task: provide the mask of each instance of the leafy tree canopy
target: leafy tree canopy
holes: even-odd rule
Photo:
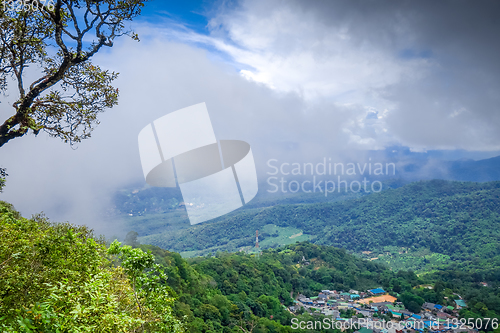
[[[99,123],[97,114],[117,104],[118,92],[111,84],[118,74],[102,69],[89,60],[104,47],[111,47],[116,38],[126,34],[137,40],[137,35],[126,29],[125,23],[139,15],[146,0],[108,0],[102,1],[84,0],[59,0],[47,2],[34,0],[19,8],[6,2],[0,8],[0,91],[6,91],[10,85],[15,86],[17,99],[13,104],[13,113],[0,124],[0,147],[12,139],[23,136],[31,130],[35,135],[43,130],[51,136],[60,138],[65,142],[74,143],[90,137],[92,129]],[[24,81],[27,68],[38,68],[41,72],[39,77],[28,85]]]

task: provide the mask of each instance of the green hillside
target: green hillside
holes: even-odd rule
[[[201,255],[219,250],[233,251],[252,248],[256,229],[263,230],[262,241],[265,247],[267,242],[270,246],[283,245],[283,242],[272,242],[272,238],[283,238],[283,232],[294,229],[315,243],[341,247],[371,259],[385,261],[397,269],[434,269],[452,263],[484,268],[495,267],[500,251],[500,182],[474,183],[432,180],[412,183],[397,189],[391,189],[353,199],[325,203],[282,205],[244,210],[219,219],[214,222],[164,231],[160,233],[139,233],[141,242],[152,244],[189,255]],[[278,232],[265,233],[271,227],[279,227]],[[296,242],[289,238],[289,243]]]
[[[326,317],[317,308],[289,311],[300,293],[311,298],[326,289],[342,292],[354,289],[362,292],[381,287],[395,297],[410,311],[419,313],[425,301],[452,307],[457,296],[467,301],[467,307],[451,313],[458,318],[499,318],[500,306],[499,270],[476,272],[447,269],[436,273],[420,276],[411,271],[392,271],[386,265],[360,258],[343,249],[303,242],[263,251],[258,255],[241,252],[233,253],[219,252],[214,256],[209,256],[184,259],[177,253],[168,251],[155,246],[138,244],[133,232],[127,238],[125,247],[116,241],[106,243],[85,226],[52,223],[42,216],[25,219],[8,204],[0,201],[0,328],[2,332],[155,332],[227,333],[245,332],[320,332],[339,333],[338,329],[310,329],[296,330],[291,327],[292,319],[302,321],[321,320]],[[354,309],[339,309],[339,317],[350,318],[356,314]],[[390,321],[391,313],[379,313],[379,317]],[[268,232],[281,232],[278,226]],[[482,286],[483,281],[489,281],[487,287]],[[490,325],[486,329],[490,332],[494,327]],[[343,332],[353,333],[353,328]]]
[[[421,277],[410,271],[393,272],[382,264],[361,259],[337,248],[306,243],[298,243],[279,248],[264,250],[259,257],[241,252],[235,253],[218,252],[215,256],[183,259],[177,254],[149,245],[141,245],[142,250],[152,250],[158,263],[167,268],[167,283],[178,294],[173,313],[177,316],[186,318],[188,332],[225,332],[234,325],[240,325],[249,329],[254,324],[257,332],[298,332],[290,328],[291,319],[295,317],[303,321],[323,319],[318,313],[313,315],[307,312],[292,314],[283,307],[292,305],[298,293],[309,297],[315,296],[323,289],[346,291],[353,289],[362,291],[380,286],[399,298],[407,308],[415,307],[414,311],[419,312],[424,301],[454,307],[454,299],[460,295],[467,301],[468,307],[459,312],[462,318],[497,318],[500,310],[500,295],[498,285],[498,276],[485,288],[477,283],[489,278],[485,275],[451,270]],[[352,309],[341,312],[341,317],[350,318],[353,314]],[[332,332],[335,330],[310,330],[309,332]]]

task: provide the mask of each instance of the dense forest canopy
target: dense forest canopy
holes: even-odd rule
[[[236,251],[253,247],[255,230],[261,231],[261,247],[274,247],[287,241],[294,243],[296,239],[277,237],[289,230],[296,230],[286,235],[288,236],[302,232],[301,240],[308,239],[314,243],[337,246],[359,254],[365,251],[372,252],[371,257],[381,255],[380,260],[387,262],[395,269],[434,270],[444,265],[469,266],[478,270],[497,267],[500,260],[500,182],[472,183],[434,180],[411,183],[401,187],[355,198],[344,198],[333,202],[281,204],[272,204],[267,207],[249,207],[211,222],[190,227],[183,211],[176,206],[161,213],[145,211],[142,216],[126,217],[127,227],[138,232],[141,242],[152,244],[178,252],[199,254],[214,253],[218,250]],[[127,195],[129,207],[138,207],[147,203],[151,203],[160,198],[155,192],[165,194],[158,188]],[[156,202],[156,207],[161,206],[161,202]]]

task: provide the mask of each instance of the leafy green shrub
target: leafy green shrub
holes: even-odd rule
[[[7,332],[182,332],[182,323],[172,315],[173,293],[165,283],[166,277],[154,262],[152,254],[114,242],[107,251],[102,239],[96,238],[90,229],[84,226],[75,226],[65,223],[55,225],[42,216],[36,216],[31,219],[24,218],[9,204],[0,201],[0,330]],[[122,267],[113,267],[113,256],[117,256],[121,261]]]

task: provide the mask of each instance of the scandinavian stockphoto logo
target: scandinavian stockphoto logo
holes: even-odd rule
[[[235,140],[221,140],[217,141],[213,129],[205,103],[200,103],[168,114],[155,120],[142,129],[138,136],[140,158],[145,179],[149,185],[159,187],[180,187],[191,225],[201,223],[226,214],[244,205],[254,198],[258,190],[257,176],[252,152],[249,144],[243,141]]]

